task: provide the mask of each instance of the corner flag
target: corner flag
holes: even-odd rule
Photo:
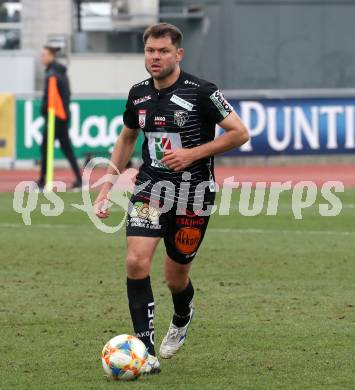
[[[47,156],[46,183],[46,187],[48,191],[52,190],[53,174],[54,146],[55,134],[55,117],[65,120],[67,117],[64,108],[62,100],[58,90],[57,81],[56,76],[49,76],[48,93],[48,112],[47,145]]]

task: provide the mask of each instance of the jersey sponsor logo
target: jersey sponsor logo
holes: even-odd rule
[[[185,80],[184,84],[188,85],[197,86],[195,87],[200,87],[200,85],[196,83],[189,80]]]
[[[147,110],[140,110],[138,111],[139,117],[139,124],[140,128],[144,129],[143,128],[145,127],[146,119]]]
[[[163,163],[161,161],[168,150],[174,150],[182,147],[181,139],[179,133],[154,132],[146,132],[145,135],[148,140],[148,147],[150,155],[152,167],[167,169],[169,168]]]
[[[222,116],[225,118],[233,111],[232,107],[224,97],[222,93],[218,90],[216,90],[210,97],[211,100],[215,105],[218,109]]]
[[[182,253],[187,255],[191,254],[196,251],[199,244],[202,236],[202,232],[199,228],[191,227],[184,227],[179,229],[175,235],[175,245],[178,251]]]
[[[174,114],[174,124],[178,125],[179,127],[183,127],[186,123],[188,120],[189,116],[187,111],[179,110],[181,111],[175,111]]]
[[[155,138],[155,153],[158,160],[162,160],[166,151],[168,151],[172,150],[171,143],[170,139],[166,137],[161,137],[163,138]]]
[[[189,111],[191,111],[193,107],[193,104],[185,100],[174,94],[171,98],[170,101],[171,101],[181,107]]]
[[[163,116],[155,116],[154,121],[155,126],[165,126],[166,122],[166,118]]]
[[[151,95],[148,95],[144,96],[140,98],[133,100],[133,104],[136,105],[140,104],[149,100],[151,100]]]

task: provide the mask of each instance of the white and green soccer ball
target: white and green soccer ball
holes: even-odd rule
[[[114,337],[106,343],[103,349],[101,357],[103,368],[108,377],[114,380],[132,380],[137,378],[141,375],[142,368],[148,358],[148,352],[143,342],[134,336],[123,334]]]

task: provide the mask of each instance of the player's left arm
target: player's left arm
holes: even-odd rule
[[[208,157],[216,155],[241,146],[249,140],[249,132],[235,111],[231,111],[228,116],[217,124],[224,129],[224,134],[209,142],[193,148],[179,148],[172,151],[167,151],[163,160],[164,163],[171,169],[175,171],[181,171],[190,165],[195,161]]]

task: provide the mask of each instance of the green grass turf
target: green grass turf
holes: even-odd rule
[[[304,219],[296,221],[292,215],[289,194],[282,197],[278,217],[261,215],[256,217],[243,217],[234,209],[230,217],[214,215],[192,271],[195,290],[196,315],[185,346],[174,359],[162,362],[163,372],[158,376],[142,378],[133,383],[108,382],[104,377],[99,356],[104,343],[114,335],[131,331],[125,288],[124,258],[125,254],[125,236],[123,231],[109,235],[96,230],[85,214],[73,208],[71,202],[80,203],[80,194],[64,194],[66,212],[58,217],[42,217],[39,206],[47,201],[41,196],[30,227],[24,226],[20,215],[12,211],[12,194],[0,194],[0,389],[7,389],[233,389],[355,389],[355,304],[354,297],[355,275],[355,190],[347,190],[341,197],[344,208],[338,217],[320,217],[317,205],[304,212]],[[156,304],[156,342],[158,346],[168,326],[172,312],[170,297],[163,280],[163,247],[159,246],[153,266],[152,278]],[[116,210],[111,217],[112,222],[122,215]],[[237,192],[233,198],[234,208],[238,198]]]

